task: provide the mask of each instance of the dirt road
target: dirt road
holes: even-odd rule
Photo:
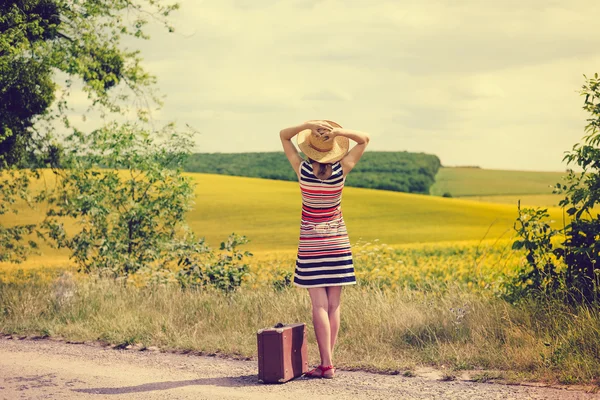
[[[70,344],[49,340],[24,340],[0,338],[0,400],[35,399],[246,399],[304,399],[308,398],[329,399],[596,399],[600,396],[577,391],[549,388],[468,382],[459,380],[446,382],[427,376],[406,377],[399,375],[382,375],[363,372],[339,371],[335,379],[327,380],[301,378],[281,385],[265,385],[257,383],[257,367],[255,361],[239,361],[210,357],[175,354],[152,351],[119,350],[84,344]]]

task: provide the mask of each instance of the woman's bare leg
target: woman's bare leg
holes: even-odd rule
[[[320,354],[322,365],[332,365],[330,340],[331,336],[330,324],[328,314],[328,304],[327,291],[323,286],[318,288],[308,288],[309,294],[311,298],[313,323]]]
[[[331,358],[333,358],[334,349],[338,334],[340,326],[340,306],[341,294],[342,286],[333,286],[327,287],[328,307],[328,313],[330,328],[330,344]]]

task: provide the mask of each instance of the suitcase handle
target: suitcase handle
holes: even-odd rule
[[[274,328],[281,328],[285,326],[286,325],[280,322],[278,322],[275,326],[274,324]]]

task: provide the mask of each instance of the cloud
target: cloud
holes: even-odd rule
[[[463,119],[458,109],[443,108],[438,106],[434,106],[405,104],[398,107],[398,112],[392,117],[391,121],[401,127],[406,128],[429,131],[446,131],[453,128],[457,123]]]
[[[475,164],[491,168],[519,168],[563,170],[561,154],[581,138],[585,117],[577,91],[583,82],[582,74],[597,72],[591,68],[600,65],[600,49],[597,45],[596,17],[600,12],[600,3],[593,1],[506,0],[499,2],[473,0],[420,2],[395,0],[281,0],[181,0],[181,10],[173,16],[177,34],[166,34],[162,28],[154,27],[151,42],[128,42],[129,47],[140,48],[148,71],[157,75],[160,90],[167,95],[165,106],[156,119],[191,123],[205,134],[197,140],[202,151],[280,150],[279,129],[316,117],[337,120],[344,126],[371,132],[371,149],[423,151],[437,154],[446,164]]]
[[[237,8],[244,10],[249,10],[269,8],[278,2],[278,0],[233,0],[233,5]]]
[[[302,96],[302,100],[327,101],[325,102],[338,101],[346,101],[351,99],[351,95],[337,91],[325,89],[322,89],[318,91],[306,94]]]

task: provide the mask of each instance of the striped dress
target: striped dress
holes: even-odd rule
[[[337,162],[332,164],[332,174],[327,180],[321,180],[313,174],[310,162],[306,160],[301,163],[299,180],[302,199],[302,207],[300,237],[293,283],[298,287],[307,288],[356,284],[351,248],[341,209],[341,203],[342,193],[345,181],[341,164]]]

